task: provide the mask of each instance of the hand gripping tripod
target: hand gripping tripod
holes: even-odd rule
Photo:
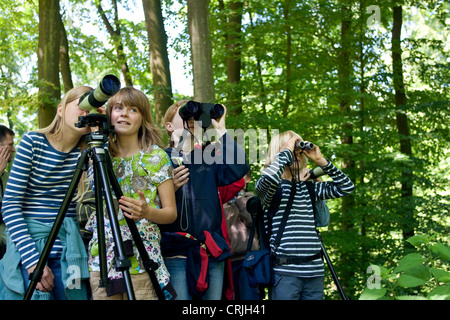
[[[30,300],[38,282],[40,282],[44,268],[76,189],[81,178],[82,172],[88,169],[89,159],[93,159],[93,165],[97,222],[100,266],[100,287],[105,287],[109,285],[106,255],[106,242],[104,229],[103,196],[105,197],[106,205],[111,223],[111,227],[116,250],[115,264],[117,270],[121,271],[125,282],[128,299],[135,300],[129,269],[132,265],[125,253],[118,220],[113,202],[112,192],[113,190],[118,200],[123,194],[113,171],[111,159],[108,151],[104,146],[112,129],[110,125],[108,116],[101,114],[89,114],[84,117],[80,117],[76,127],[98,127],[100,130],[85,137],[88,148],[83,151],[79,159],[73,178],[51,230],[36,268],[30,276],[30,283],[23,300]],[[159,300],[165,299],[154,272],[160,265],[150,259],[137,229],[135,222],[125,217],[126,221],[138,250],[145,269],[149,275]]]

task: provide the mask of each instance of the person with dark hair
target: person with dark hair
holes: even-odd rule
[[[8,165],[12,160],[13,156],[16,151],[14,147],[14,131],[3,125],[0,125],[0,209],[1,207],[5,189],[7,181],[10,173],[6,170]],[[6,250],[6,237],[5,230],[6,228],[0,213],[0,259],[2,258]]]

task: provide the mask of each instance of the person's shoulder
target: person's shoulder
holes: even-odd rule
[[[170,160],[169,156],[165,150],[156,145],[153,145],[152,147],[144,151],[144,156],[141,161],[145,164],[161,164],[161,161],[162,162],[166,163],[171,161]]]
[[[39,139],[39,140],[44,138],[46,136],[42,133],[40,133],[35,131],[31,131],[26,133],[21,137],[24,138],[25,138],[33,140]]]
[[[24,134],[21,139],[21,142],[25,143],[29,145],[32,145],[45,143],[46,139],[44,134],[38,132],[32,131]]]

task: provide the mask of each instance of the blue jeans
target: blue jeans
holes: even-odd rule
[[[235,293],[235,300],[259,300],[259,291],[258,287],[253,288],[249,284],[248,280],[247,275],[243,266],[243,260],[235,260],[237,261],[232,261],[232,265],[233,281]]]
[[[274,285],[269,290],[269,300],[324,300],[323,283],[324,277],[319,277],[305,278],[289,276],[275,273],[274,278]]]
[[[177,297],[176,300],[192,300],[192,295],[189,293],[186,275],[186,258],[166,258],[164,262],[169,272],[172,285],[177,293]],[[217,262],[209,258],[208,267],[209,277],[210,279],[208,288],[205,294],[200,298],[203,300],[220,300],[222,296],[222,292],[224,273],[224,262]]]
[[[67,297],[65,293],[65,288],[63,284],[61,270],[60,258],[56,258],[58,259],[48,258],[47,265],[51,270],[54,276],[54,287],[50,293],[50,300],[67,300]],[[27,270],[21,263],[20,268],[21,266],[22,275],[24,279],[25,287],[26,292],[30,281],[29,280],[29,276]]]

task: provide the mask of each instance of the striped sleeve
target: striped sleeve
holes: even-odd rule
[[[32,219],[50,225],[54,223],[63,202],[73,177],[80,153],[77,147],[67,153],[59,152],[51,146],[44,134],[31,132],[24,135],[19,145],[5,192],[2,209],[3,218],[11,238],[20,253],[23,265],[28,269],[38,262],[40,256],[25,219]],[[62,251],[61,241],[57,237],[51,251],[50,257],[55,258],[59,256]],[[66,217],[76,217],[76,202],[72,201],[66,213]]]
[[[256,191],[258,196],[261,200],[261,202],[265,208],[269,207],[271,203],[273,197],[276,191],[280,187],[281,181],[281,177],[284,171],[285,166],[291,164],[293,161],[293,155],[289,149],[286,149],[278,153],[274,161],[263,171],[261,176],[256,183]]]
[[[349,194],[353,191],[355,187],[353,183],[350,178],[337,168],[329,161],[327,165],[321,167],[324,171],[332,180],[327,182],[315,183],[315,188],[316,200],[320,200],[331,199],[339,198]]]
[[[29,135],[24,135],[21,141],[15,157],[8,182],[2,207],[3,218],[10,234],[11,238],[16,245],[21,255],[24,266],[28,268],[38,262],[39,254],[35,247],[35,243],[31,237],[22,212],[22,205],[28,184],[32,166],[33,150],[33,142]]]

